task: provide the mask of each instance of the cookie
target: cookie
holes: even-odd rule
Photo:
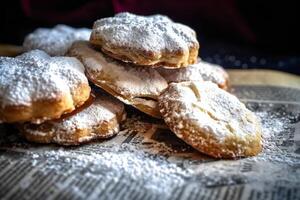
[[[260,123],[255,114],[248,110],[236,97],[225,91],[217,87],[217,85],[210,82],[183,82],[179,83],[171,83],[168,88],[159,96],[159,108],[166,123],[169,127],[177,136],[197,150],[205,154],[218,158],[231,158],[251,156],[257,155],[262,150],[261,127]]]
[[[199,44],[197,40],[195,31],[185,25],[174,22],[167,17],[162,15],[142,16],[126,13],[119,13],[113,17],[105,18],[96,21],[94,24],[91,35],[90,42],[101,49],[105,53],[116,59],[126,62],[130,62],[138,65],[153,66],[158,66],[162,65],[174,68],[185,67],[196,62],[198,54]]]
[[[229,86],[229,77],[227,73],[221,66],[209,63],[204,61],[200,59],[198,59],[197,63],[189,66],[185,68],[176,69],[172,69],[162,68],[164,67],[157,68],[158,72],[166,79],[168,83],[174,82],[195,81],[210,81],[216,84],[221,88],[226,90]]]
[[[86,69],[86,74],[89,80],[123,102],[127,104],[131,105],[145,113],[155,117],[161,117],[157,106],[157,99],[160,94],[168,85],[164,78],[154,69],[146,67],[140,67],[120,62],[107,56],[101,52],[94,49],[86,42],[83,41],[79,42],[74,42],[67,55],[76,57],[83,63]]]
[[[99,93],[96,93],[96,96],[92,96],[84,105],[71,113],[67,114],[56,120],[47,121],[41,124],[36,124],[26,123],[18,125],[21,135],[29,141],[40,143],[54,143],[62,145],[76,145],[98,139],[103,139],[111,137],[118,133],[120,128],[120,122],[126,119],[126,115],[123,103],[110,96]]]
[[[75,29],[69,26],[63,25],[60,24],[51,29],[47,28],[39,28],[34,31],[26,36],[24,41],[23,46],[26,51],[37,49],[43,50],[47,53],[52,56],[61,56],[65,54],[74,41],[79,40],[89,40],[90,35],[92,30],[84,28]]]
[[[66,57],[51,57],[43,51],[38,50],[34,50],[23,54],[15,58],[4,57],[0,57],[0,122],[21,122],[30,121],[34,123],[40,123],[45,120],[59,118],[62,114],[73,111],[77,107],[83,104],[89,98],[90,92],[88,81],[84,74],[84,66],[76,58]]]

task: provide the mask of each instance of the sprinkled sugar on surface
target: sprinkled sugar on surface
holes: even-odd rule
[[[112,88],[116,92],[124,96],[131,97],[156,97],[168,86],[166,81],[164,79],[156,70],[151,68],[137,67],[129,64],[125,64],[114,60],[106,56],[102,53],[90,47],[87,42],[77,42],[73,44],[70,50],[70,55],[78,57],[82,62],[85,66],[89,76],[105,85],[107,87]]]
[[[46,158],[46,163],[43,164],[40,170],[46,173],[53,169],[57,174],[62,172],[66,175],[71,175],[80,171],[84,168],[89,168],[83,175],[95,180],[101,178],[107,181],[111,180],[115,182],[124,181],[137,181],[142,185],[143,189],[149,190],[149,192],[163,194],[169,196],[174,188],[174,186],[181,186],[185,183],[184,178],[187,177],[188,171],[181,168],[167,161],[165,157],[151,155],[137,149],[131,145],[123,145],[119,146],[115,144],[115,147],[111,147],[102,153],[92,153],[89,155],[82,155],[63,150],[53,150],[49,151],[45,154],[31,153],[27,154],[32,158],[38,161],[40,157]],[[64,164],[69,163],[71,167],[66,170]]]
[[[226,160],[214,161],[203,164],[196,163],[192,168],[200,173],[203,173],[204,179],[200,180],[209,185],[213,185],[218,184],[219,181],[224,184],[234,184],[248,182],[250,183],[255,182],[262,182],[273,183],[277,181],[287,181],[291,183],[299,183],[300,177],[300,173],[297,173],[295,170],[300,163],[300,158],[299,153],[296,153],[297,148],[294,143],[288,148],[287,143],[300,132],[294,132],[295,123],[300,124],[300,113],[294,114],[291,112],[289,113],[283,110],[274,111],[273,108],[277,109],[275,104],[256,104],[260,109],[264,106],[264,110],[257,110],[256,115],[262,120],[263,136],[263,151],[258,155],[253,157],[243,158],[234,161]],[[251,110],[251,104],[249,104]]]
[[[80,142],[89,141],[95,138],[106,138],[110,137],[119,132],[119,124],[120,120],[116,120],[120,116],[124,114],[124,105],[113,97],[98,93],[92,103],[79,112],[76,113],[61,120],[57,120],[47,121],[41,124],[35,125],[37,124],[25,123],[22,128],[24,135],[43,136],[50,138],[51,136],[52,141],[60,144]],[[117,122],[107,128],[103,128],[101,134],[96,130],[100,127],[105,127],[105,124],[115,119]],[[82,134],[76,136],[78,130],[84,131],[86,133]]]
[[[172,22],[168,17],[160,15],[156,15],[145,17],[127,13],[120,13],[113,17],[105,18],[95,21],[93,29],[92,36],[98,37],[115,47],[127,47],[130,49],[143,49],[147,51],[152,51],[155,53],[162,51],[166,51],[170,52],[179,50],[188,51],[190,46],[191,47],[198,45],[195,32],[190,28],[181,24]]]
[[[0,80],[0,106],[4,107],[8,105],[29,106],[33,101],[53,99],[55,100],[59,95],[73,94],[74,90],[81,84],[89,84],[84,74],[84,67],[76,58],[66,57],[51,57],[44,52],[39,50],[33,50],[15,58],[0,57],[0,71],[1,75]]]
[[[38,28],[33,32],[26,36],[23,45],[27,51],[37,49],[43,50],[50,55],[55,56],[61,56],[65,54],[74,41],[81,40],[88,40],[91,33],[90,29],[83,28],[75,29],[69,26],[60,24],[51,29],[47,28]]]
[[[197,63],[185,68],[175,69],[159,68],[157,69],[160,74],[166,79],[168,83],[171,82],[196,81],[210,81],[219,85],[220,86],[224,86],[228,80],[228,76],[224,69],[221,66],[208,63],[199,59]]]
[[[181,136],[181,134],[184,134],[184,130],[191,128],[197,128],[197,131],[207,134],[207,137],[211,136],[221,143],[226,139],[233,135],[238,138],[255,137],[258,132],[260,132],[260,128],[256,118],[236,97],[225,91],[220,89],[214,84],[210,82],[196,82],[171,83],[167,91],[160,96],[159,101],[161,111],[167,124],[172,124],[174,120],[176,123],[171,127],[180,138],[188,138],[186,142],[197,141],[197,134],[192,134]]]
[[[157,122],[141,116],[132,116],[125,123],[119,135],[110,140],[106,140],[101,143],[94,143],[79,147],[70,148],[50,147],[30,145],[19,138],[9,137],[10,144],[14,145],[14,151],[24,152],[24,148],[28,149],[21,156],[9,157],[4,154],[0,155],[1,162],[9,160],[12,166],[21,162],[28,163],[36,169],[35,176],[28,174],[24,180],[18,183],[24,191],[29,191],[37,179],[37,175],[42,179],[48,177],[50,173],[54,184],[53,188],[47,188],[48,195],[57,194],[57,196],[85,199],[95,199],[99,198],[112,199],[144,199],[146,194],[150,197],[156,198],[173,199],[177,197],[183,198],[187,195],[197,194],[204,189],[205,193],[216,190],[222,195],[222,187],[232,187],[236,188],[243,187],[251,187],[261,191],[272,191],[279,187],[281,191],[286,187],[296,191],[300,183],[300,174],[296,167],[300,165],[299,152],[299,140],[300,108],[296,105],[290,105],[246,102],[247,107],[256,113],[262,123],[264,144],[263,151],[258,156],[233,160],[216,160],[201,154],[190,148]],[[9,198],[9,185],[2,189],[7,192]],[[87,181],[86,185],[82,185],[79,181]],[[213,195],[209,192],[211,198],[220,199]],[[178,144],[173,147],[167,144]],[[207,195],[201,194],[199,198]],[[282,199],[279,195],[277,199]]]

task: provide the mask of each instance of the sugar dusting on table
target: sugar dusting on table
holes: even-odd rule
[[[55,150],[42,150],[28,151],[26,158],[29,156],[31,164],[45,176],[51,172],[67,177],[73,176],[77,179],[86,178],[97,181],[101,180],[93,195],[97,195],[97,192],[112,195],[107,188],[110,183],[118,183],[126,187],[136,184],[138,190],[146,190],[148,193],[158,195],[162,198],[168,198],[179,188],[186,186],[188,184],[195,184],[199,188],[227,185],[267,183],[274,183],[278,181],[288,182],[290,184],[298,184],[300,179],[299,173],[291,173],[292,169],[299,164],[299,159],[295,157],[287,150],[285,150],[280,146],[281,142],[286,140],[284,135],[292,125],[292,121],[297,121],[299,116],[290,113],[284,114],[275,109],[254,110],[257,116],[261,119],[263,127],[264,149],[258,156],[233,160],[215,160],[211,159],[201,160],[186,159],[182,162],[172,162],[169,156],[153,154],[140,148],[134,142],[125,144],[114,143],[100,144],[95,143],[93,144],[73,149],[63,148],[58,148]],[[119,136],[131,134],[135,130],[143,133],[149,127],[149,123],[144,123],[140,117],[132,117],[125,124]],[[62,181],[56,183],[59,190],[67,190],[79,197],[84,197],[86,194],[80,188]],[[274,105],[267,105],[271,107]],[[29,183],[24,186],[32,184]]]

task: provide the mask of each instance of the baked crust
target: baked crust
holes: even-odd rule
[[[174,83],[189,81],[210,81],[216,84],[222,89],[227,90],[229,87],[229,77],[227,73],[221,66],[214,64],[209,63],[204,61],[199,58],[198,59],[197,63],[196,63],[185,68],[175,69],[170,69],[162,67],[158,68],[157,69],[157,70],[166,80],[169,83],[176,82]]]
[[[111,137],[118,133],[121,121],[125,120],[126,114],[122,103],[112,97],[97,92],[95,97],[92,95],[90,99],[85,104],[74,111],[61,117],[60,119],[56,120],[47,121],[41,124],[33,124],[29,123],[19,124],[18,127],[22,136],[26,138],[28,141],[40,143],[54,143],[62,145],[77,145],[97,139],[103,139]]]
[[[94,49],[88,42],[81,41],[73,43],[73,44],[68,53],[68,55],[77,57],[84,65],[86,69],[86,74],[89,80],[123,102],[130,105],[151,116],[161,118],[157,104],[157,99],[160,94],[168,85],[166,81],[155,69],[144,67],[139,67],[129,64],[119,62]]]
[[[96,21],[94,24],[90,39],[91,43],[108,55],[118,60],[133,63],[142,66],[167,66],[171,68],[176,68],[185,67],[196,62],[198,56],[199,44],[197,40],[195,31],[185,25],[174,22],[167,17],[162,15],[144,16],[140,16],[128,13],[119,13],[113,17],[105,18]]]
[[[169,127],[177,136],[197,150],[205,154],[218,158],[232,158],[252,156],[256,155],[262,150],[261,127],[260,123],[254,114],[245,107],[237,98],[223,90],[219,89],[215,84],[208,82],[184,82],[180,83],[171,83],[168,88],[159,98],[159,103],[160,111],[166,123]]]
[[[84,74],[84,67],[76,58],[62,57],[51,57],[39,50],[35,50],[21,55],[15,58],[0,57],[0,86],[0,121],[9,123],[16,122],[25,122],[30,121],[33,123],[40,123],[46,120],[55,119],[66,113],[73,111],[76,107],[80,106],[89,98],[91,90],[87,79]]]

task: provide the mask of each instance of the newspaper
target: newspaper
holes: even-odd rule
[[[28,143],[18,136],[17,130],[9,125],[0,125],[0,199],[124,199],[222,199],[235,200],[240,199],[257,200],[261,199],[265,200],[300,199],[300,77],[272,71],[246,71],[234,70],[229,72],[232,83],[232,92],[236,95],[253,111],[260,117],[263,127],[264,149],[258,156],[233,160],[214,159],[198,152],[183,142],[170,132],[160,120],[153,119],[131,108],[127,108],[128,118],[119,134],[113,138],[76,147],[62,147],[54,145],[43,145]]]

